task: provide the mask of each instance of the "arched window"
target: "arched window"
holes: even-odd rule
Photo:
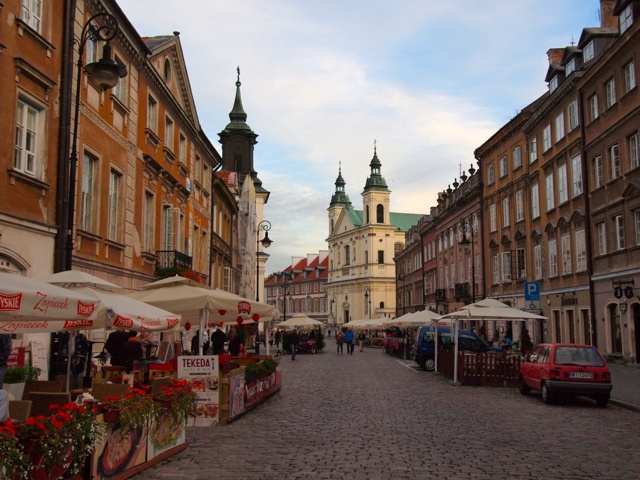
[[[369,206],[367,205],[365,209],[366,215],[365,225],[370,223],[370,215]]]
[[[379,223],[383,223],[385,222],[384,217],[384,207],[382,204],[378,204],[376,210],[377,218],[376,222]]]

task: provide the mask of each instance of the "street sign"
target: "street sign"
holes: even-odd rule
[[[540,293],[540,286],[539,282],[524,282],[524,288],[525,302],[528,306],[529,302],[534,301],[538,301],[538,307],[539,309]]]

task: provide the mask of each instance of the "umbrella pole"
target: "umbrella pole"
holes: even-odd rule
[[[438,325],[436,321],[435,329],[435,333],[434,342],[435,342],[434,347],[434,373],[438,373]]]
[[[205,326],[208,324],[207,319],[209,311],[202,309],[200,317],[200,325],[198,334],[199,338],[198,337],[198,342],[199,348],[198,346],[199,353],[198,351],[199,356],[203,356],[203,344],[204,332]]]
[[[74,336],[72,331],[69,331],[68,347],[67,356],[67,361],[66,384],[66,392],[70,392],[70,384],[71,366],[71,362],[72,350],[74,343]]]
[[[458,355],[459,351],[458,338],[458,331],[457,318],[454,318],[452,325],[452,337],[454,340],[454,370],[453,385],[456,386],[461,384],[458,381]]]

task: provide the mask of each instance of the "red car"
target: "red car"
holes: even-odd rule
[[[527,395],[531,389],[541,391],[543,403],[549,404],[561,396],[585,396],[593,398],[600,407],[605,407],[609,400],[612,388],[610,371],[605,360],[596,347],[586,345],[553,343],[551,344],[539,344],[522,364],[520,368],[519,381],[519,388],[522,395]]]

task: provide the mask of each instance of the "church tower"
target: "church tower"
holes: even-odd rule
[[[335,182],[335,191],[332,196],[330,206],[328,210],[329,212],[329,236],[332,235],[337,220],[342,210],[346,207],[352,205],[349,198],[345,191],[345,186],[346,184],[341,173],[341,163],[339,169],[339,174]]]
[[[390,191],[387,186],[385,179],[381,174],[381,163],[377,155],[377,148],[374,141],[374,154],[370,164],[370,175],[367,179],[362,195],[363,199],[363,226],[375,224],[380,225],[390,225]]]

